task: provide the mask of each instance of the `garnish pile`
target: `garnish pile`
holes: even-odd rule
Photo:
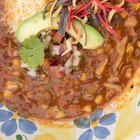
[[[43,10],[44,16],[45,19],[45,14],[48,9],[50,11],[50,15],[55,16],[60,13],[62,13],[61,20],[62,22],[63,20],[63,28],[61,24],[59,29],[58,32],[61,36],[64,36],[64,31],[67,25],[69,29],[70,27],[70,25],[73,24],[73,20],[75,19],[79,20],[83,24],[87,22],[98,29],[99,31],[100,29],[102,24],[106,27],[109,32],[117,38],[119,39],[121,38],[119,34],[111,27],[110,23],[114,15],[117,13],[125,12],[127,15],[128,13],[123,6],[126,4],[131,3],[135,3],[138,1],[136,0],[55,0],[54,2],[50,1],[46,6],[44,12]]]
[[[27,64],[29,68],[37,70],[37,71],[48,75],[52,78],[61,78],[66,74],[70,74],[72,71],[77,69],[80,62],[80,60],[81,54],[76,45],[72,45],[72,38],[64,39],[60,45],[57,44],[52,41],[53,33],[54,35],[56,31],[53,31],[49,32],[49,34],[43,31],[39,36],[40,37],[32,36],[24,41],[22,44],[22,48],[20,50],[20,55],[23,62]],[[25,66],[24,64],[23,68]]]
[[[78,21],[83,28],[85,24],[89,24],[90,26],[94,27],[100,32],[105,28],[115,37],[120,40],[121,36],[111,27],[111,22],[114,15],[120,13],[124,13],[127,15],[130,13],[124,8],[126,4],[138,2],[135,0],[119,0],[121,1],[113,0],[56,0],[54,1],[50,1],[46,6],[43,12],[43,16],[42,17],[45,21],[46,15],[50,14],[50,24],[53,17],[60,15],[60,18],[58,30],[54,30],[42,31],[37,35],[33,35],[26,39],[22,43],[22,47],[20,51],[22,61],[27,64],[29,68],[32,68],[38,71],[42,71],[46,74],[54,78],[61,78],[65,75],[70,74],[73,70],[77,70],[81,60],[82,56],[82,46],[72,37],[66,33],[66,30],[70,30],[72,26],[75,34],[79,34],[80,39],[81,35],[77,29],[74,24],[74,20]],[[85,31],[85,33],[86,38],[87,36]],[[85,39],[85,43],[86,41],[88,39]]]

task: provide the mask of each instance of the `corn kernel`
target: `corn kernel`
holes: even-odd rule
[[[96,52],[98,53],[96,54],[102,54],[103,53],[103,49],[101,47],[99,50],[98,48]]]
[[[13,67],[16,68],[20,68],[21,63],[20,62],[19,60],[15,59],[13,61]]]
[[[126,53],[130,53],[131,54],[132,53],[134,49],[132,45],[128,44],[126,49]]]
[[[82,73],[81,80],[81,81],[85,81],[87,77],[87,73]]]
[[[95,102],[96,104],[100,104],[103,100],[103,97],[101,95],[97,95],[96,99],[95,97]]]
[[[4,97],[8,98],[6,97],[12,97],[13,93],[9,90],[5,90],[4,93]]]
[[[87,105],[84,107],[84,111],[87,112],[91,112],[92,110],[91,109],[91,105]]]
[[[55,117],[56,118],[61,118],[65,116],[64,112],[60,111],[58,112],[57,113]]]

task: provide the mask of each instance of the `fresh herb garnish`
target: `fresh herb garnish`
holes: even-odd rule
[[[44,49],[45,47],[41,42],[36,36],[32,36],[29,38],[24,40],[23,45],[22,43],[22,48],[20,50],[20,56],[23,62],[28,64],[29,68],[36,68],[41,65],[43,64],[45,55],[44,53]]]
[[[78,69],[78,66],[69,66],[69,69],[75,70]]]

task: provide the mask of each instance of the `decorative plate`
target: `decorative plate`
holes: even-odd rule
[[[107,140],[140,140],[139,133],[140,135],[140,94],[139,94],[134,98],[121,109],[113,113],[105,113],[104,109],[100,109],[96,110],[93,114],[91,114],[89,118],[80,117],[80,118],[67,122],[49,122],[45,124],[43,124],[29,118],[28,119],[18,116],[17,113],[10,110],[5,106],[1,104],[0,105],[0,140],[98,140],[102,139]],[[15,6],[11,1],[10,6],[10,7]],[[14,22],[14,20],[11,21]]]
[[[1,104],[0,105],[0,140],[98,140],[102,139],[109,140],[132,140],[135,136],[135,140],[140,140],[140,137],[136,136],[140,133],[140,120],[139,122],[140,114],[140,94],[138,94],[138,96],[128,103],[124,108],[119,111],[114,113],[104,114],[104,111],[101,109],[96,110],[96,112],[90,115],[88,119],[83,117],[74,120],[70,122],[55,122],[55,125],[51,124],[47,125],[43,125],[20,117],[14,112],[13,112]]]

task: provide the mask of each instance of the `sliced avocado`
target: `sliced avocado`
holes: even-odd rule
[[[33,35],[37,35],[40,31],[48,29],[58,29],[59,25],[60,18],[60,14],[59,16],[50,18],[50,17],[49,13],[43,21],[42,14],[43,13],[37,13],[37,14],[30,18],[22,22],[19,26],[16,33],[16,37],[19,42],[23,42],[26,38],[28,38]],[[66,29],[66,32],[76,39],[83,47],[85,49],[95,49],[100,46],[101,46],[104,40],[102,36],[96,29],[91,26],[87,24],[86,23],[83,27],[82,25],[79,21],[75,20],[74,20],[73,24],[75,25],[73,26],[71,25],[70,29]],[[81,31],[81,36],[79,39],[79,35],[75,30],[79,31],[77,32]],[[84,30],[83,28],[84,26]]]

